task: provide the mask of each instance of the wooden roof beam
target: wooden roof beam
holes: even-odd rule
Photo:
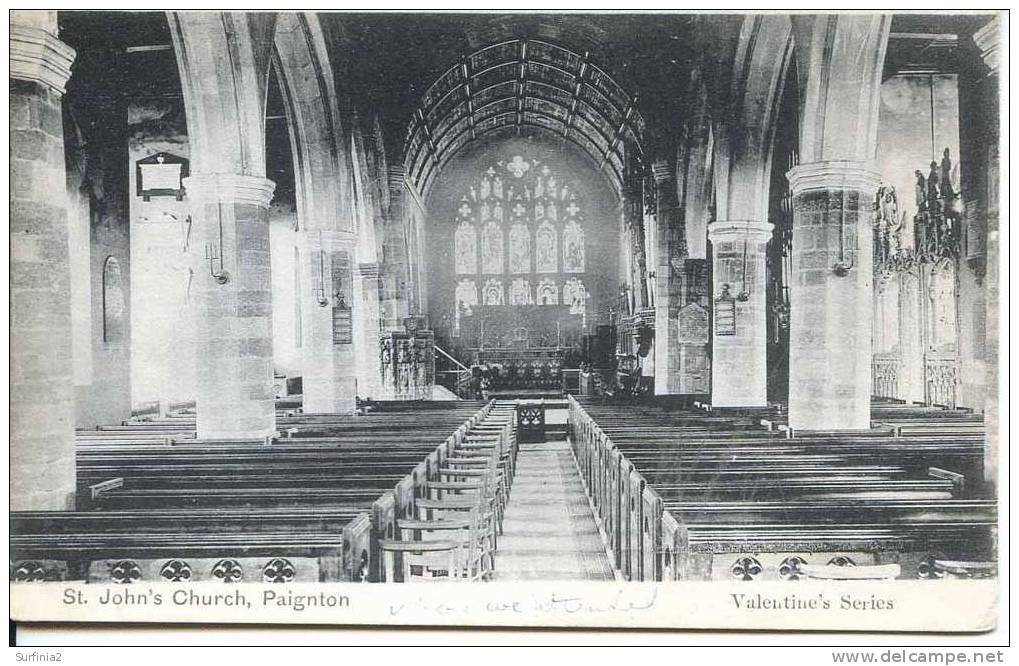
[[[604,155],[600,166],[603,167],[612,153],[616,152],[617,147],[636,109],[637,98],[634,96],[629,103],[624,114],[624,117],[616,131],[613,138]]]
[[[571,98],[571,103],[566,123],[564,124],[563,137],[568,136],[569,132],[572,128],[582,88],[584,78],[588,65],[589,52],[585,51],[581,59],[580,65],[578,73],[574,75],[575,83]]]
[[[433,137],[431,129],[426,120],[422,109],[418,108],[416,114],[421,127],[425,135],[426,142],[429,150],[429,155],[434,163],[438,163],[437,149]]]
[[[516,83],[516,99],[517,103],[516,118],[516,134],[520,135],[523,124],[524,105],[525,97],[525,87],[527,64],[527,40],[521,40],[520,57],[518,65],[518,75]]]
[[[469,59],[465,55],[461,57],[461,67],[464,80],[464,90],[467,108],[471,140],[477,139],[476,138],[473,97],[471,86],[471,74],[469,64]]]

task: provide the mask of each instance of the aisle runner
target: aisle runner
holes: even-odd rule
[[[613,574],[578,473],[567,443],[563,441],[529,444],[520,443],[516,473],[504,520],[504,532],[498,543],[495,580],[613,580]]]

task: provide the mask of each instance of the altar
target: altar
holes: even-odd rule
[[[460,321],[458,346],[466,352],[471,364],[488,379],[490,392],[521,391],[560,392],[563,384],[563,368],[579,366],[585,321],[582,315],[572,313],[569,306],[545,305],[519,305],[511,307],[499,306],[474,306],[470,315],[462,315]]]

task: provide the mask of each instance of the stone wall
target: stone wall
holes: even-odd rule
[[[137,174],[134,165],[139,160],[163,151],[187,159],[190,155],[183,105],[178,101],[135,101],[128,105],[129,142],[127,155],[131,225],[132,329],[131,344],[133,352],[131,381],[133,403],[138,406],[157,401],[172,402],[194,400],[195,391],[193,298],[196,282],[208,268],[203,261],[204,248],[191,223],[190,206],[186,197],[180,201],[171,196],[152,197],[148,202],[137,194]]]

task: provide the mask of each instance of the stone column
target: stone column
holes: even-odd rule
[[[344,294],[345,301],[352,292],[352,285],[335,284],[334,272],[340,281],[352,280],[352,258],[354,254],[354,239],[352,234],[333,231],[308,231],[306,235],[306,248],[302,255],[302,283],[309,287],[300,295],[304,338],[302,346],[303,360],[303,410],[308,413],[350,413],[354,411],[356,394],[355,343],[352,336],[349,341],[334,339],[334,307],[340,307],[335,298],[337,292]],[[348,306],[354,307],[353,298]]]
[[[388,174],[389,196],[389,207],[386,214],[384,248],[384,263],[380,268],[382,289],[380,295],[380,313],[382,328],[386,331],[402,330],[403,320],[409,313],[409,305],[405,290],[410,268],[410,259],[406,242],[406,215],[408,203],[404,167],[400,165],[389,166]]]
[[[10,510],[65,510],[74,508],[75,476],[74,411],[68,224],[61,101],[75,51],[57,39],[56,11],[12,11],[10,18],[10,477]]]
[[[678,311],[680,306],[679,299],[680,280],[673,265],[673,257],[681,256],[676,247],[680,224],[679,217],[681,210],[678,204],[674,171],[670,162],[662,160],[654,163],[653,172],[656,184],[657,200],[656,208],[659,245],[654,262],[657,279],[656,286],[655,341],[653,351],[655,363],[655,394],[679,394],[679,347],[676,343],[676,331]]]
[[[766,321],[766,246],[771,237],[773,224],[752,220],[716,221],[708,226],[708,238],[711,243],[713,266],[713,310],[714,314],[712,368],[711,405],[718,407],[747,406],[763,406],[767,404]]]
[[[380,325],[380,271],[378,263],[360,263],[355,280],[359,306],[355,318],[355,334],[360,352],[359,356],[357,386],[358,394],[363,397],[374,397],[379,395],[380,377],[379,337],[381,332]]]
[[[984,479],[993,495],[997,488],[999,472],[998,459],[1000,447],[999,410],[999,294],[1000,286],[999,263],[1000,244],[999,229],[999,170],[1000,112],[997,97],[1000,84],[1000,46],[1001,18],[996,18],[974,34],[973,38],[987,71],[985,77],[977,84],[983,93],[981,115],[986,132],[983,137],[987,150],[986,155],[975,156],[979,162],[975,169],[963,161],[963,174],[975,172],[980,173],[981,196],[976,197],[984,200],[985,228],[984,238],[986,274],[980,285],[985,293],[984,363],[986,368],[983,402],[987,432],[987,444],[984,450]],[[964,96],[960,94],[960,110],[973,108],[964,104]],[[968,134],[962,126],[959,134]],[[970,204],[967,196],[966,207]]]
[[[870,427],[873,272],[872,201],[881,176],[867,162],[827,161],[797,165],[788,174],[793,201],[793,222],[790,347],[789,426],[795,429],[865,429]]]
[[[195,291],[197,436],[201,439],[260,439],[275,433],[275,413],[273,379],[272,314],[268,206],[276,185],[265,178],[230,174],[195,174],[184,181],[199,242],[203,242],[207,255],[217,258],[205,261],[194,282]]]

